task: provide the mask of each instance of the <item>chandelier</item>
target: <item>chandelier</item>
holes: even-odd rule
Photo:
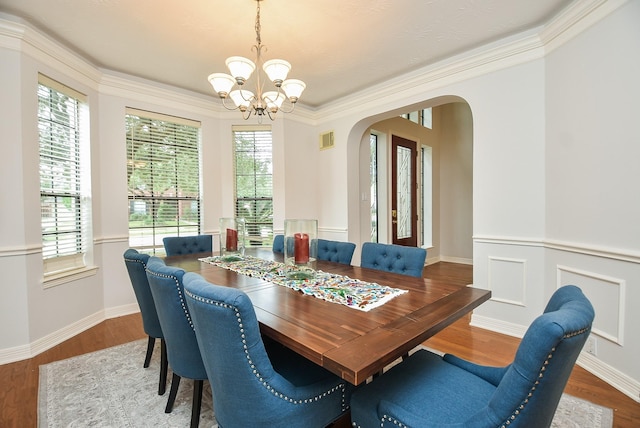
[[[287,75],[291,68],[290,62],[280,59],[274,59],[263,62],[261,57],[263,48],[267,48],[261,44],[260,29],[260,0],[256,0],[257,4],[257,11],[255,25],[256,43],[251,49],[256,51],[256,62],[240,56],[229,57],[226,61],[230,74],[222,73],[213,73],[207,78],[222,101],[223,106],[229,110],[239,110],[246,121],[252,114],[257,116],[260,122],[265,115],[274,121],[276,112],[280,111],[287,113],[293,111],[295,105],[306,86],[301,80],[293,79],[286,79]],[[261,66],[267,77],[266,79],[258,68],[255,79],[255,93],[248,90],[244,86],[257,66]],[[263,92],[263,86],[267,79],[274,85],[274,90]],[[227,105],[230,97],[234,106]],[[286,100],[288,103],[283,107]]]

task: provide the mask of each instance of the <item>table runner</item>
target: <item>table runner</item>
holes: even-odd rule
[[[284,269],[284,263],[247,256],[237,260],[227,260],[217,256],[199,258],[200,261],[212,264],[246,276],[255,277],[302,292],[304,294],[364,311],[368,311],[385,303],[397,296],[408,291],[350,278],[346,276],[329,273],[320,270],[316,271],[316,278],[312,280],[293,280],[286,277]]]

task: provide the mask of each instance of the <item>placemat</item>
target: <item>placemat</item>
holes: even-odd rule
[[[329,273],[320,270],[316,270],[316,277],[312,280],[293,280],[286,277],[284,263],[248,256],[235,260],[227,260],[217,256],[213,256],[199,259],[200,261],[212,264],[247,276],[260,278],[281,286],[285,286],[307,295],[322,299],[329,302],[341,304],[348,307],[364,311],[368,311],[384,304],[395,297],[409,291],[350,278],[346,276]]]

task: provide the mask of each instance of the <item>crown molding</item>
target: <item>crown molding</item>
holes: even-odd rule
[[[351,114],[371,115],[422,102],[434,96],[426,93],[475,77],[504,69],[544,57],[548,53],[567,42],[629,1],[627,0],[585,0],[573,3],[545,25],[486,45],[370,87],[325,105],[317,111],[316,119],[320,122],[335,120]]]
[[[192,93],[169,86],[165,86],[155,82],[128,75],[123,75],[104,70],[101,76],[99,88],[100,94],[125,98],[128,100],[169,106],[173,108],[178,108],[196,114],[208,117],[218,118],[223,111],[213,101],[213,97],[209,98],[203,95]]]
[[[318,120],[323,121],[336,119],[352,113],[361,113],[367,110],[382,110],[387,111],[404,106],[424,101],[424,93],[491,72],[500,70],[543,57],[544,53],[542,42],[534,31],[529,31],[515,36],[442,61],[437,63],[397,77],[355,93],[327,105],[318,111]]]
[[[541,32],[540,36],[545,46],[547,53],[551,52],[566,43],[629,1],[627,0],[585,0],[572,3],[547,23]]]
[[[102,73],[96,66],[63,45],[39,31],[19,18],[6,14],[0,14],[0,47],[19,51],[35,59],[89,87],[97,90]]]
[[[316,108],[298,105],[294,112],[279,116],[277,120],[291,120],[316,126],[322,122],[343,118],[348,115],[371,115],[422,102],[436,90],[458,82],[541,58],[564,44],[629,1],[627,0],[585,0],[572,3],[564,10],[543,26],[483,46],[378,84]],[[222,106],[213,95],[209,97],[155,82],[98,68],[87,60],[37,30],[19,18],[0,12],[0,47],[20,51],[105,94],[162,105],[178,106],[186,111],[213,118],[232,119],[236,117]]]

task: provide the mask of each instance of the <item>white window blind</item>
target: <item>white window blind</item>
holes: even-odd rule
[[[248,238],[247,246],[270,246],[273,238],[273,198],[272,135],[270,127],[266,126],[256,127],[239,127],[233,127],[233,133],[235,153],[235,163],[236,216],[245,218]]]
[[[185,236],[200,234],[200,183],[199,146],[200,122],[133,109],[127,109],[126,119],[127,171],[129,210],[129,245],[141,251],[156,254],[165,254],[162,239],[166,236]]]
[[[90,240],[90,187],[88,133],[88,109],[84,95],[43,75],[39,75],[38,101],[39,158],[42,238],[45,275],[82,268],[87,264],[85,258]]]

